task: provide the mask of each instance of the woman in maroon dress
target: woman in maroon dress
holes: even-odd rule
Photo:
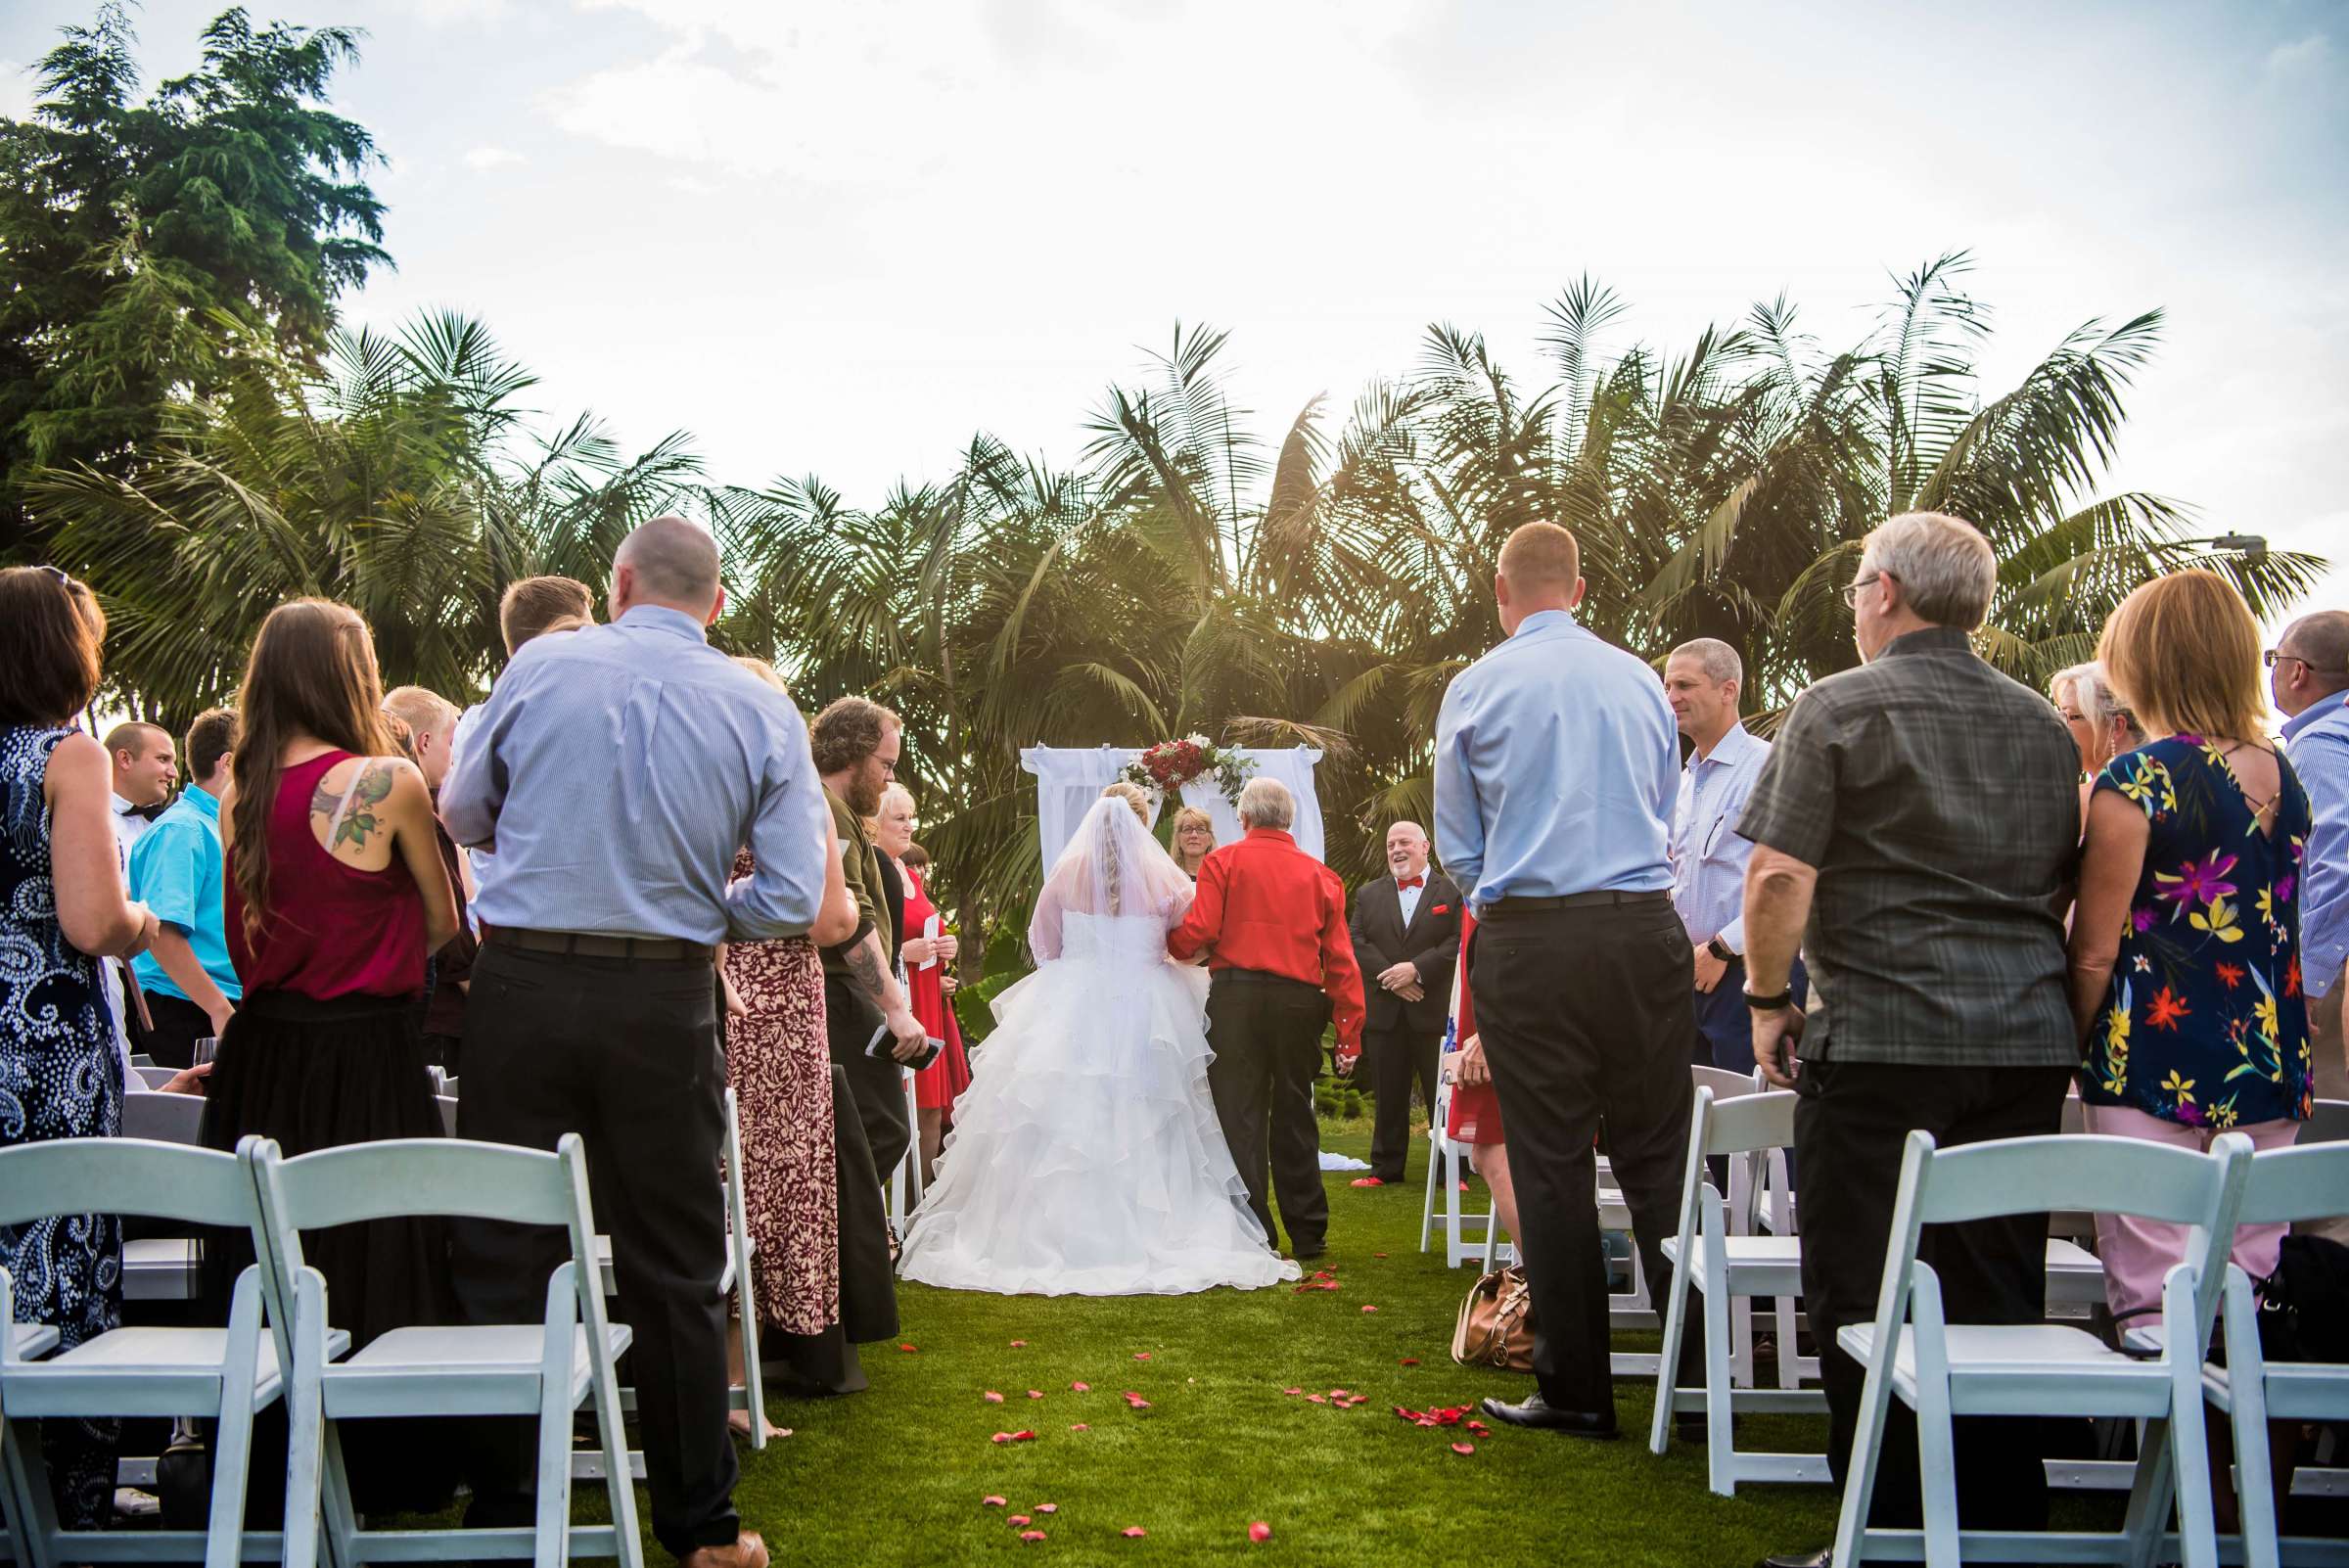
[[[944,924],[918,871],[905,862],[912,846],[917,810],[910,793],[895,783],[886,787],[877,816],[876,846],[897,864],[905,892],[903,929],[905,936],[899,949],[912,1011],[930,1036],[945,1043],[937,1060],[915,1074],[922,1170],[925,1184],[934,1178],[935,1163],[951,1121],[952,1104],[970,1084],[971,1075],[957,1021],[944,986],[945,967],[958,953],[958,939],[931,927]]]
[[[226,940],[244,993],[221,1036],[202,1122],[203,1143],[229,1152],[247,1132],[272,1137],[288,1157],[352,1142],[443,1135],[418,1032],[428,957],[456,932],[459,916],[424,777],[399,752],[386,718],[369,628],[351,608],[310,598],[273,610],[255,638],[238,703],[240,728],[230,786],[221,803]],[[392,1328],[454,1320],[441,1224],[435,1219],[392,1219],[305,1234],[305,1258],[325,1275],[333,1322],[350,1331],[354,1352]],[[342,1433],[362,1508],[439,1506],[453,1485],[452,1447],[402,1421],[364,1421]],[[206,1284],[220,1297],[253,1253],[250,1236],[225,1232],[206,1244]],[[263,1519],[275,1515],[266,1486],[254,1495]],[[255,1478],[270,1472],[256,1455]]]

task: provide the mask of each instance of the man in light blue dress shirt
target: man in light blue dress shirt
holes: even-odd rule
[[[2349,1061],[2344,1060],[2344,965],[2349,962],[2349,612],[2327,611],[2306,616],[2288,625],[2269,656],[2272,694],[2279,710],[2288,715],[2283,727],[2286,755],[2310,802],[2314,824],[2304,852],[2300,903],[2300,951],[2319,1098],[2349,1097]]]
[[[765,1568],[764,1544],[741,1530],[731,1495],[739,1472],[729,1436],[723,1214],[715,1171],[722,1141],[724,1068],[716,1033],[714,945],[810,932],[826,883],[832,828],[801,716],[789,699],[708,644],[704,629],[723,609],[715,543],[704,528],[671,516],[634,530],[615,557],[608,624],[538,637],[519,649],[468,732],[439,797],[444,823],[459,844],[495,848],[475,905],[485,932],[468,993],[459,1135],[550,1149],[566,1130],[585,1136],[597,1221],[611,1234],[621,1317],[631,1325],[639,1406],[654,1537],[687,1568]],[[512,1323],[536,1317],[550,1266],[568,1254],[559,1231],[463,1221],[451,1226],[452,1276],[470,1320]],[[490,1527],[530,1521],[529,1436],[519,1430],[509,1442],[488,1441],[467,1523]],[[747,843],[758,862],[754,876],[729,880],[735,854]]]
[[[1734,827],[1772,748],[1745,729],[1738,715],[1743,664],[1735,648],[1719,639],[1698,638],[1676,648],[1667,659],[1663,686],[1681,731],[1695,748],[1681,770],[1672,833],[1673,901],[1694,948],[1694,1063],[1750,1076],[1753,1070],[1750,1013],[1743,1000],[1743,882],[1753,847]],[[1798,962],[1794,983],[1801,1002],[1803,983]]]
[[[1484,1402],[1493,1419],[1593,1438],[1616,1436],[1607,1296],[1596,1204],[1594,1139],[1602,1130],[1650,1287],[1661,1292],[1668,1277],[1659,1243],[1676,1229],[1690,1113],[1691,946],[1670,900],[1669,828],[1680,780],[1676,723],[1651,667],[1576,624],[1571,612],[1583,596],[1577,540],[1562,527],[1537,523],[1517,529],[1502,549],[1495,589],[1505,640],[1451,682],[1440,710],[1435,761],[1437,846],[1444,867],[1466,893],[1481,921],[1469,982],[1486,1055],[1497,1092],[1524,1232],[1520,1239],[1534,1301],[1536,1392],[1523,1403]],[[1696,1382],[1695,1335],[1683,1342],[1682,1382]]]

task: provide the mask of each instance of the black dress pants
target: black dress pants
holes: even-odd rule
[[[194,1065],[194,1041],[214,1036],[207,1012],[191,1000],[150,990],[145,994],[152,1027],[135,1032],[134,1047],[144,1052],[159,1066],[183,1070]]]
[[[1375,1109],[1370,1156],[1371,1175],[1391,1183],[1405,1181],[1410,1141],[1409,1119],[1412,1084],[1416,1083],[1422,1100],[1433,1116],[1442,1033],[1415,1029],[1407,1025],[1392,1030],[1364,1030],[1363,1054],[1369,1067]]]
[[[1688,1055],[1693,1024],[1690,944],[1666,896],[1623,895],[1626,901],[1529,911],[1502,901],[1478,928],[1471,979],[1479,1029],[1499,1100],[1537,1326],[1533,1366],[1544,1400],[1567,1410],[1612,1415],[1610,1310],[1596,1202],[1595,1140],[1603,1128],[1612,1172],[1633,1218],[1635,1237],[1653,1300],[1665,1301],[1669,1278],[1660,1240],[1677,1232],[1692,1098]],[[1701,1381],[1698,1336],[1684,1339],[1681,1382]]]
[[[1795,1146],[1800,1181],[1804,1305],[1819,1354],[1830,1411],[1829,1462],[1838,1485],[1846,1479],[1866,1369],[1835,1346],[1839,1328],[1875,1317],[1907,1132],[1922,1128],[1944,1148],[1992,1139],[2056,1133],[2070,1073],[2061,1067],[1999,1068],[1802,1061],[1797,1079]],[[2047,1216],[2041,1212],[1925,1228],[1917,1255],[1937,1270],[1951,1323],[2034,1324],[2045,1316]],[[2042,1531],[2049,1525],[2047,1485],[2036,1418],[1978,1416],[1954,1421],[1959,1521],[1967,1529]],[[1914,1528],[1922,1522],[1914,1416],[1895,1398],[1889,1407],[1869,1521],[1882,1528]]]
[[[892,1059],[867,1056],[864,1048],[885,1021],[877,1006],[847,978],[827,972],[824,983],[828,1048],[832,1061],[846,1076],[875,1170],[874,1181],[884,1185],[905,1158],[912,1136],[903,1083],[904,1067]]]
[[[674,1556],[735,1541],[739,1526],[731,1496],[739,1471],[728,1430],[727,1308],[719,1286],[726,1247],[718,1166],[723,1137],[723,1072],[710,964],[691,961],[657,962],[524,951],[492,941],[479,955],[468,1002],[458,1131],[461,1137],[550,1149],[570,1130],[585,1138],[594,1221],[612,1239],[620,1318],[634,1330],[630,1359],[656,1540]],[[570,1254],[561,1229],[463,1220],[451,1225],[450,1254],[457,1298],[470,1322],[526,1324],[542,1318],[548,1271]],[[535,1421],[502,1419],[484,1429],[468,1522],[479,1527],[530,1523]]]
[[[1249,1204],[1270,1243],[1276,1235],[1266,1175],[1295,1256],[1308,1259],[1324,1251],[1329,1209],[1319,1168],[1318,1125],[1313,1094],[1330,1004],[1320,989],[1284,977],[1251,970],[1227,969],[1214,972],[1207,1006],[1208,1038],[1215,1056],[1209,1070],[1210,1088],[1225,1140],[1247,1191]]]

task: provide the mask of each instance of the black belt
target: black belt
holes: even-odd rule
[[[1211,982],[1219,980],[1234,983],[1266,984],[1296,988],[1318,994],[1323,990],[1320,986],[1278,973],[1233,966],[1212,971]]]
[[[674,939],[656,939],[601,934],[491,927],[486,936],[490,943],[529,951],[638,961],[713,963],[715,957],[713,945]]]
[[[1650,892],[1596,891],[1559,897],[1505,897],[1485,907],[1479,914],[1480,922],[1518,914],[1557,911],[1587,907],[1639,905],[1669,901],[1669,892],[1659,890]]]

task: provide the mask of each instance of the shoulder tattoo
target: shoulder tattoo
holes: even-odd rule
[[[349,790],[347,807],[343,794],[328,787],[323,774],[309,806],[312,817],[333,826],[333,836],[326,846],[330,853],[346,845],[363,850],[374,836],[388,831],[388,825],[378,813],[392,792],[396,775],[391,759],[366,759],[360,763],[358,775]],[[338,809],[343,813],[339,822],[335,821]]]

